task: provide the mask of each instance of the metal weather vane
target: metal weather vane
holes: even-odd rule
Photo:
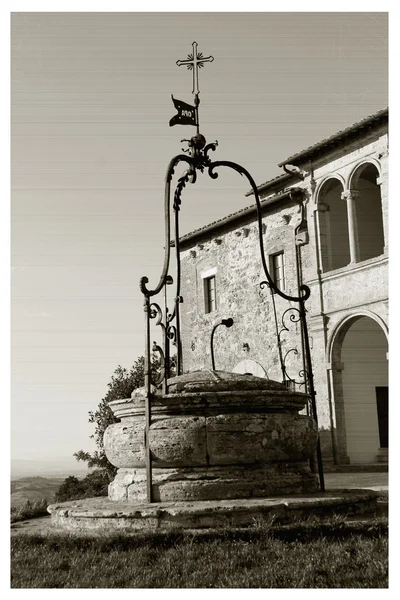
[[[214,58],[213,56],[204,57],[202,53],[196,51],[198,46],[197,42],[192,42],[193,52],[189,54],[187,59],[176,61],[177,66],[185,66],[193,72],[193,82],[192,93],[195,97],[194,102],[195,106],[190,105],[182,101],[172,98],[175,107],[178,111],[176,115],[170,120],[169,125],[172,126],[177,124],[186,125],[193,125],[197,127],[197,133],[199,133],[199,124],[198,107],[200,103],[199,95],[200,91],[199,86],[198,69],[203,67],[205,63],[213,62]]]

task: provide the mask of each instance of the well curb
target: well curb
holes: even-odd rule
[[[126,503],[113,502],[106,498],[92,498],[49,505],[48,510],[51,515],[54,530],[80,533],[86,531],[115,531],[120,532],[149,531],[237,527],[248,527],[268,522],[288,523],[311,516],[358,515],[376,510],[379,493],[363,489],[343,489],[284,497],[243,499],[219,501],[173,502],[130,505]]]

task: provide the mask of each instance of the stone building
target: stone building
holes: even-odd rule
[[[294,155],[279,164],[286,172],[258,187],[262,208],[262,236],[271,274],[278,286],[289,294],[297,294],[301,282],[311,287],[311,296],[306,305],[313,363],[321,441],[324,458],[339,463],[370,463],[387,461],[388,435],[388,370],[387,366],[388,282],[388,110],[385,109]],[[265,279],[261,263],[256,209],[255,204],[182,237],[182,342],[185,371],[211,367],[210,337],[213,326],[225,318],[232,317],[235,323],[231,328],[219,327],[215,334],[215,368],[282,380],[276,334],[276,328],[282,329],[282,317],[289,304],[260,283]],[[301,352],[297,352],[300,337],[299,323],[286,316],[282,353],[287,356],[288,370],[296,380],[303,367]]]

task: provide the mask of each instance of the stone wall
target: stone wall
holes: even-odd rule
[[[336,384],[331,370],[337,368],[331,355],[333,340],[343,323],[354,316],[363,314],[376,320],[385,331],[387,322],[387,251],[387,127],[382,126],[359,136],[358,140],[324,154],[313,164],[300,165],[308,174],[304,181],[294,184],[304,190],[309,242],[300,248],[300,268],[303,281],[311,287],[311,296],[307,304],[322,448],[326,458],[347,462],[346,437],[340,417],[338,425],[335,403]],[[206,235],[202,234],[185,243],[182,255],[182,293],[184,301],[181,307],[182,322],[183,366],[185,372],[211,367],[210,340],[212,328],[223,318],[233,317],[234,325],[229,329],[222,326],[216,330],[214,345],[216,368],[231,371],[241,363],[245,365],[255,360],[265,372],[268,378],[282,381],[276,338],[272,296],[268,288],[260,289],[260,282],[265,279],[261,262],[256,219],[252,216],[234,224],[227,224]],[[322,272],[321,249],[318,240],[323,233],[323,222],[319,208],[319,192],[327,178],[336,177],[345,190],[350,188],[354,172],[364,162],[371,162],[379,170],[385,240],[384,253],[380,256],[326,273]],[[263,218],[263,236],[266,257],[283,250],[285,254],[287,293],[296,295],[298,288],[294,229],[300,222],[299,207],[286,197],[266,209]],[[216,269],[217,310],[205,315],[203,274],[211,269]],[[299,324],[289,322],[291,326],[286,336],[286,349],[299,346]],[[288,363],[290,375],[296,376],[302,367],[302,358],[291,352]],[[278,319],[291,304],[275,295]]]
[[[260,284],[265,278],[261,262],[257,227],[254,223],[247,223],[235,230],[222,232],[216,239],[207,240],[196,245],[194,252],[189,250],[182,253],[182,286],[184,301],[181,307],[183,339],[184,372],[204,368],[211,368],[210,339],[213,326],[223,318],[233,317],[234,325],[228,329],[221,327],[216,331],[214,341],[216,369],[232,370],[242,359],[251,359],[261,363],[266,370],[270,379],[281,380],[273,314],[272,298],[268,288],[261,289]],[[297,294],[297,282],[293,225],[288,228],[287,221],[297,225],[299,219],[298,206],[288,204],[285,208],[273,209],[263,221],[267,227],[264,236],[265,249],[267,256],[284,249],[286,260],[287,292]],[[203,273],[216,268],[217,310],[207,315],[204,310]],[[278,312],[290,305],[275,295],[275,300]],[[243,348],[248,343],[248,349]]]

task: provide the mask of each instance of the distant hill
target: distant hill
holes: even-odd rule
[[[48,478],[37,476],[39,477],[27,477],[14,480],[11,481],[11,506],[19,506],[25,503],[27,500],[34,501],[45,499],[50,503],[50,502],[54,501],[54,497],[59,487],[65,478]]]
[[[32,477],[36,477],[65,478],[71,475],[83,477],[89,473],[87,466],[83,463],[77,462],[75,458],[71,456],[45,460],[15,459],[11,459],[11,479],[14,480],[19,478]]]
[[[80,478],[85,477],[89,472],[87,466],[83,463],[78,463],[74,457],[70,456],[44,460],[25,459],[27,460],[15,459],[11,459],[11,496],[10,498],[12,506],[19,506],[28,500],[33,501],[45,499],[50,503],[54,500],[55,494],[59,487],[68,476],[74,476]]]

